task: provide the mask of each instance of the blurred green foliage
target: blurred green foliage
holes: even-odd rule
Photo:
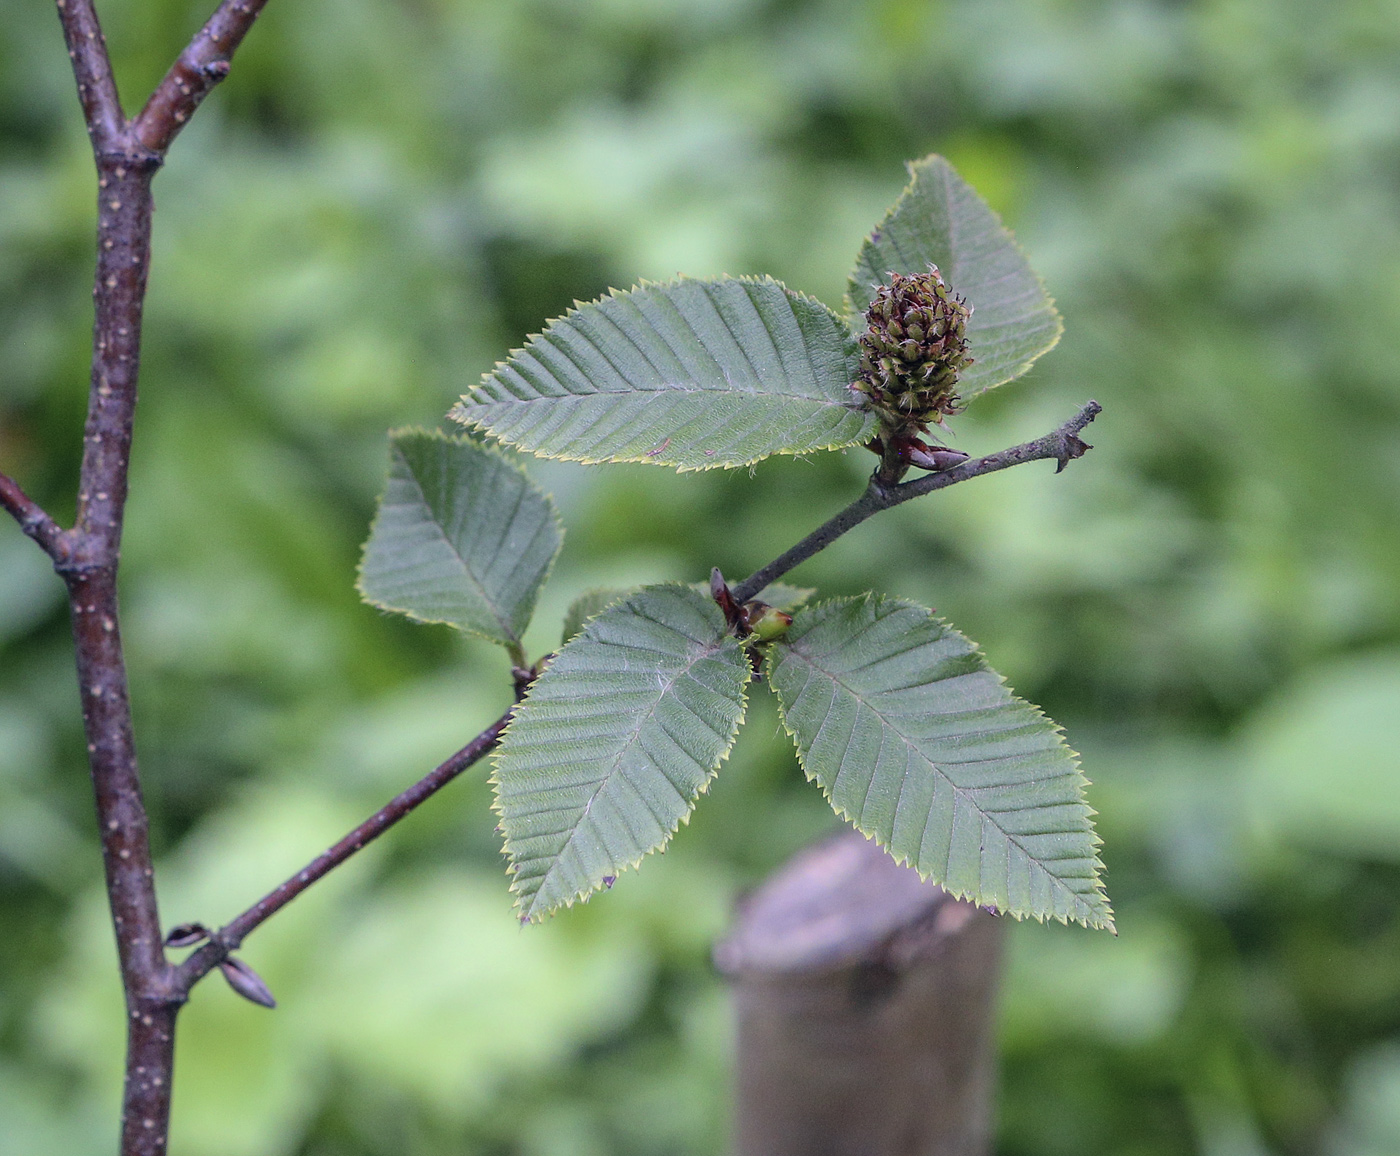
[[[1005,1155],[1395,1156],[1400,1143],[1400,11],[1397,0],[418,0],[277,0],[162,172],[124,574],[125,632],[166,922],[226,919],[497,714],[510,694],[502,659],[488,647],[382,616],[355,599],[353,572],[384,472],[387,426],[438,421],[465,385],[569,302],[642,277],[768,272],[838,305],[851,252],[903,184],[902,160],[940,150],[1007,216],[1066,317],[1061,348],[956,422],[958,446],[976,453],[1046,431],[1091,395],[1105,404],[1092,455],[1055,479],[1046,465],[1014,470],[884,514],[793,575],[829,595],[875,587],[938,606],[1083,749],[1122,936],[1016,925],[1007,975],[999,1149]],[[182,1019],[173,1150],[188,1156],[690,1154],[724,1149],[728,1010],[706,954],[735,894],[833,822],[763,709],[674,848],[587,906],[523,932],[513,922],[483,774],[472,775],[251,939],[246,950],[283,1005],[266,1014],[207,982]],[[60,586],[32,545],[3,523],[0,550],[0,1153],[106,1153],[115,1137],[121,1022]],[[71,516],[85,391],[94,183],[57,22],[45,4],[4,0],[0,25],[0,464],[60,517]],[[529,463],[560,504],[570,534],[528,645],[551,648],[567,601],[589,586],[745,573],[854,495],[871,461],[854,451],[715,476]],[[103,0],[102,12],[129,105],[137,103],[207,12],[176,0]]]

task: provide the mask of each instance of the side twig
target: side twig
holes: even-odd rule
[[[231,58],[265,5],[266,0],[224,0],[168,71],[132,124],[133,135],[146,149],[163,153],[209,92],[229,74]]]
[[[14,517],[23,532],[32,539],[56,562],[66,556],[67,544],[61,529],[45,511],[28,497],[16,481],[0,473],[0,506]]]
[[[512,717],[514,706],[494,723],[417,783],[405,790],[334,845],[219,930],[211,934],[209,941],[192,954],[176,969],[175,987],[186,994],[197,981],[225,960],[249,934],[321,878],[346,861],[440,790],[493,749]]]
[[[928,474],[910,482],[889,486],[872,477],[865,494],[783,554],[733,587],[732,596],[739,604],[752,599],[768,585],[830,545],[838,538],[871,516],[901,503],[968,480],[1032,461],[1053,459],[1059,462],[1056,472],[1060,472],[1069,461],[1082,456],[1091,447],[1078,436],[1103,409],[1096,401],[1088,401],[1071,420],[1044,437],[980,458],[966,461],[950,469]]]
[[[126,126],[101,27],[92,0],[55,0],[76,81],[85,121],[95,152],[101,153],[119,138]]]

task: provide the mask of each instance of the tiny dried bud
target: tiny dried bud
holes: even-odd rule
[[[745,604],[743,610],[744,624],[749,634],[758,641],[766,643],[782,637],[786,634],[793,620],[791,615],[762,602],[754,600]]]
[[[164,940],[164,945],[173,948],[180,948],[189,947],[201,942],[209,937],[209,931],[205,926],[197,922],[179,924],[170,930]]]
[[[960,372],[972,363],[964,333],[971,311],[964,299],[953,294],[936,268],[930,265],[928,273],[909,275],[890,273],[890,283],[880,287],[866,313],[867,329],[858,340],[861,354],[859,378],[853,385],[892,432],[911,434],[957,411],[956,385]]]
[[[915,440],[907,449],[907,458],[910,464],[931,471],[941,471],[949,469],[969,459],[969,455],[963,452],[939,447],[929,447]]]

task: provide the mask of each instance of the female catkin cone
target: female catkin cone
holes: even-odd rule
[[[953,294],[932,264],[927,273],[909,275],[890,273],[890,283],[879,288],[866,314],[867,328],[859,339],[860,359],[859,379],[851,387],[865,397],[888,431],[911,435],[957,411],[956,383],[961,370],[972,363],[964,333],[971,310],[964,299]]]

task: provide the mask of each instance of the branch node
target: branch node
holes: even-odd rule
[[[46,511],[31,499],[15,480],[0,472],[0,509],[6,510],[14,517],[22,532],[36,542],[53,561],[56,569],[67,562],[73,553],[71,532],[62,530]]]
[[[138,172],[153,173],[164,165],[164,155],[144,147],[138,142],[130,140],[121,140],[112,147],[105,147],[95,150],[96,161],[100,169],[124,166]]]
[[[1102,412],[1102,406],[1092,399],[1081,408],[1080,412],[1057,432],[1059,436],[1059,451],[1056,455],[1058,463],[1056,473],[1062,472],[1070,461],[1083,456],[1093,447],[1077,435]]]
[[[1089,450],[1094,447],[1090,444],[1085,442],[1075,434],[1071,433],[1064,437],[1061,447],[1061,451],[1057,457],[1057,474],[1065,469],[1069,461],[1082,457]]]
[[[66,535],[61,557],[54,553],[54,570],[66,581],[79,578],[87,578],[100,573],[114,571],[114,565],[110,563],[81,558],[69,547]],[[74,533],[70,530],[67,534]]]
[[[882,503],[890,499],[895,487],[882,481],[878,468],[868,480],[867,493],[876,500]]]

